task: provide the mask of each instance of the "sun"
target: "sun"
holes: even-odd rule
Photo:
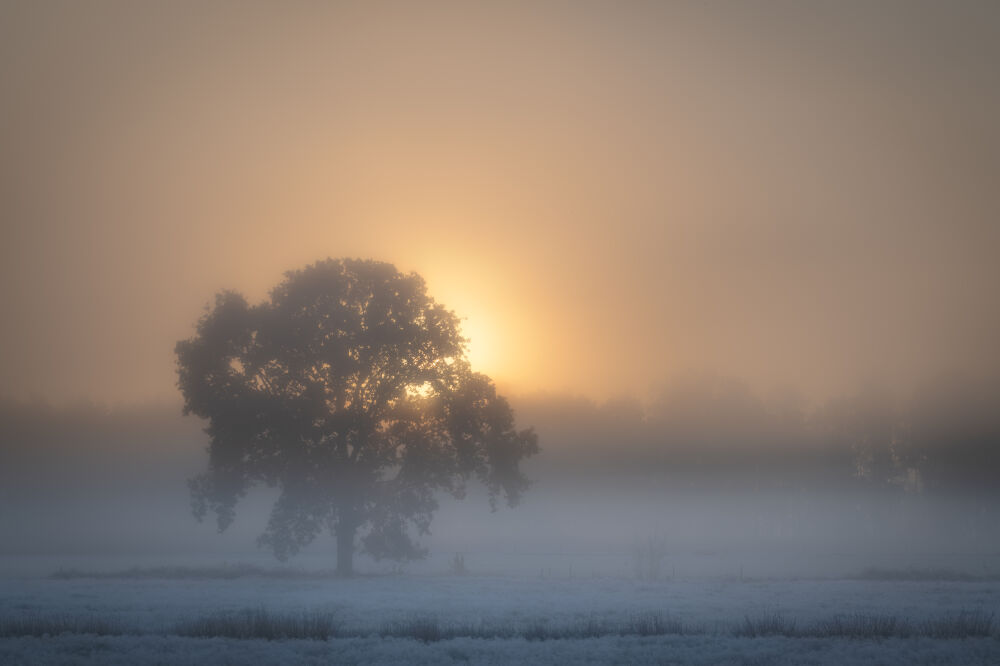
[[[496,370],[496,351],[493,328],[487,318],[477,312],[466,316],[462,317],[461,327],[463,336],[467,338],[467,357],[473,370],[487,374]]]

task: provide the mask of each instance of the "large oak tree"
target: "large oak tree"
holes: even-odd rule
[[[363,549],[376,558],[412,559],[424,554],[412,536],[427,533],[440,490],[461,498],[470,477],[485,483],[493,507],[501,497],[514,506],[527,484],[518,463],[539,450],[533,430],[516,430],[512,410],[487,376],[471,371],[458,317],[427,295],[424,281],[416,274],[402,274],[389,264],[365,260],[329,259],[289,273],[264,302],[251,306],[239,293],[224,291],[198,323],[196,335],[175,345],[185,413],[205,418],[210,441],[208,471],[189,481],[196,517],[215,512],[221,531],[233,521],[237,501],[256,483],[281,489],[260,542],[284,560],[328,528],[337,538],[337,573],[350,575],[357,537]]]

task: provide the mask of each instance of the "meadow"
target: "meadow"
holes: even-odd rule
[[[247,664],[580,663],[761,664],[993,664],[1000,660],[1000,581],[939,570],[869,570],[852,577],[787,579],[716,576],[646,580],[624,575],[572,575],[566,570],[542,570],[536,575],[489,573],[372,574],[344,580],[322,571],[227,565],[223,566],[134,568],[104,572],[64,569],[49,575],[25,575],[3,579],[0,600],[0,661],[6,664],[165,664],[186,662]]]

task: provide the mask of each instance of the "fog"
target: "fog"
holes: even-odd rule
[[[631,575],[637,549],[652,539],[664,544],[670,566],[686,575],[735,575],[740,567],[750,576],[851,575],[870,567],[942,567],[979,574],[996,571],[1000,512],[1000,421],[996,386],[946,379],[903,399],[871,390],[811,407],[787,393],[762,398],[736,380],[703,374],[668,383],[649,404],[626,398],[601,402],[565,394],[537,394],[513,398],[519,422],[534,424],[544,447],[524,465],[533,484],[520,505],[491,512],[483,490],[473,485],[463,501],[442,494],[441,507],[422,543],[429,548],[429,559],[406,565],[413,571],[443,572],[456,552],[480,572],[531,573],[546,571]],[[79,567],[103,570],[141,565],[246,561],[274,567],[279,562],[256,544],[276,495],[267,489],[255,490],[237,508],[237,521],[220,534],[211,518],[200,524],[193,517],[185,480],[205,469],[207,438],[200,430],[203,423],[171,404],[111,408],[91,403],[68,406],[5,401],[0,416],[3,558],[10,570],[37,571]],[[286,564],[328,570],[336,561],[334,542],[327,533]],[[392,571],[394,564],[363,559],[361,571]]]
[[[1000,373],[1000,328],[997,197],[1000,27],[994,2],[906,2],[608,3],[408,3],[166,4],[153,8],[124,3],[6,2],[0,12],[1,144],[0,391],[12,397],[102,401],[175,400],[172,350],[217,291],[230,287],[259,300],[287,271],[329,256],[372,257],[424,275],[434,297],[468,319],[476,365],[512,392],[557,391],[606,398],[625,392],[645,399],[663,378],[702,370],[740,378],[764,393],[787,385],[822,401],[872,382],[905,392],[951,371]]]
[[[1000,3],[984,0],[779,0],[467,2],[164,2],[6,0],[0,3],[0,635],[0,661],[19,663],[210,661],[265,662],[449,663],[913,663],[997,663],[1000,586],[1000,203]]]

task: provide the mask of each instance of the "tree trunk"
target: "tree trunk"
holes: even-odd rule
[[[357,525],[353,518],[341,518],[338,522],[336,530],[337,554],[336,575],[339,577],[349,577],[353,576],[353,567],[354,537],[357,529]]]

